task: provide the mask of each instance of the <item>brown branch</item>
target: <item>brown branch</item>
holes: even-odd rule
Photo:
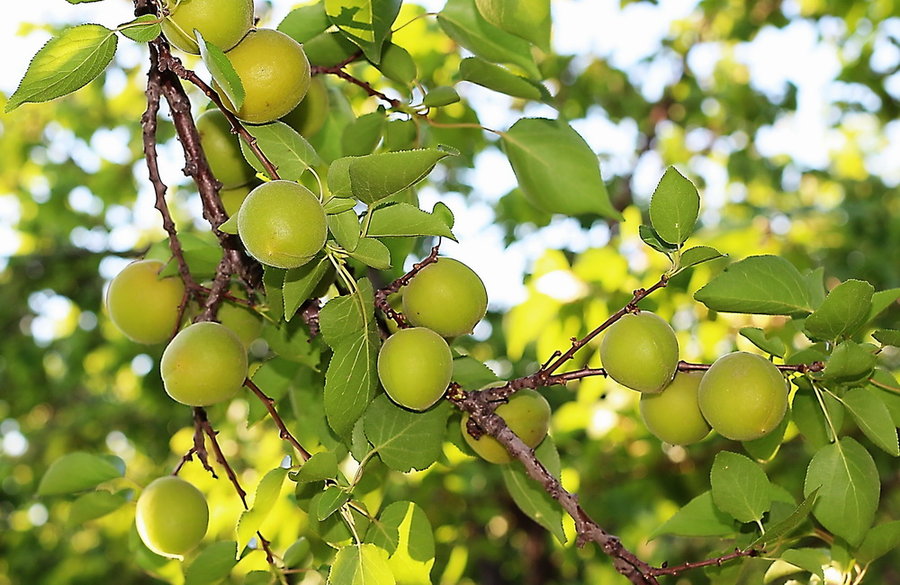
[[[426,266],[438,261],[438,254],[440,246],[440,239],[437,244],[433,246],[429,255],[420,262],[413,265],[412,269],[408,272],[395,280],[388,286],[380,289],[375,292],[375,306],[387,317],[391,319],[401,328],[407,328],[411,326],[404,315],[391,307],[387,299],[389,295],[398,292],[402,287],[408,285],[412,278]]]
[[[786,364],[779,365],[775,363],[776,368],[783,372],[794,372],[803,374],[819,372],[825,369],[825,363],[820,361],[815,361],[808,364],[796,364],[792,365]],[[687,372],[692,371],[704,371],[710,368],[713,364],[690,363],[682,360],[678,364],[678,370]]]
[[[297,440],[290,432],[287,428],[283,420],[275,408],[275,400],[268,396],[251,380],[248,378],[244,380],[244,385],[249,389],[262,401],[271,417],[280,431],[280,438],[290,443],[297,451],[304,462],[309,460],[312,456]]]
[[[721,566],[726,562],[740,558],[749,557],[759,557],[760,551],[753,549],[736,549],[732,552],[718,557],[696,562],[689,562],[674,566],[664,566],[657,568],[652,568],[650,572],[653,576],[671,575],[674,576],[686,571],[701,568],[713,566]]]
[[[334,75],[348,82],[361,88],[370,96],[375,97],[389,104],[392,108],[399,109],[403,109],[403,103],[399,100],[391,98],[382,92],[374,88],[367,82],[359,79],[347,72],[344,68],[351,63],[359,58],[362,55],[358,52],[343,61],[333,66],[315,66],[311,67],[311,75],[318,75],[327,74]]]

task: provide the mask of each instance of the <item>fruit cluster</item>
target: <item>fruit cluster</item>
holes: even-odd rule
[[[600,358],[607,375],[624,386],[641,392],[640,414],[650,432],[665,442],[682,445],[698,442],[707,436],[711,428],[723,436],[732,440],[747,441],[762,437],[774,430],[784,418],[788,403],[788,386],[782,374],[774,364],[762,356],[745,352],[734,352],[721,357],[705,371],[678,372],[679,348],[674,331],[666,321],[651,312],[644,311],[625,315],[608,328],[600,345]]]

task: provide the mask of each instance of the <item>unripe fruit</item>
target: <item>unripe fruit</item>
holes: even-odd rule
[[[196,125],[207,161],[216,179],[222,183],[222,190],[234,189],[250,182],[255,176],[255,171],[245,160],[240,149],[239,138],[231,132],[229,123],[224,113],[217,109],[206,111],[197,118]]]
[[[293,182],[281,180],[263,184],[251,191],[241,206],[237,216],[238,233],[249,253],[263,264],[286,269],[299,267],[306,263],[323,248],[327,235],[325,212],[317,197],[308,188]]]
[[[450,258],[439,258],[437,261],[424,267],[403,290],[403,312],[414,326],[426,327],[445,337],[453,337],[471,332],[480,319],[484,317],[487,305],[487,295],[485,287],[480,277],[465,264]]]
[[[228,216],[233,217],[237,214],[243,202],[251,190],[249,186],[243,186],[232,189],[223,189],[219,191],[219,197]]]
[[[549,404],[542,395],[532,389],[523,389],[510,397],[508,402],[497,407],[495,413],[503,418],[509,428],[527,445],[532,448],[537,447],[547,435],[550,423],[551,411]],[[494,438],[486,434],[477,439],[468,434],[467,425],[469,418],[468,412],[462,419],[461,428],[463,436],[468,445],[480,456],[487,461],[498,464],[510,462],[512,458],[505,446]]]
[[[162,31],[171,44],[181,50],[193,54],[200,54],[193,32],[195,28],[200,31],[204,39],[224,51],[231,49],[244,37],[253,25],[253,0],[179,0],[165,0],[166,7],[171,13],[162,23]]]
[[[105,303],[112,321],[120,331],[133,341],[145,344],[163,343],[174,333],[178,319],[179,307],[185,292],[184,283],[178,277],[168,277],[160,279],[158,275],[165,265],[157,260],[141,260],[129,264],[112,280],[107,291]]]
[[[423,328],[410,328],[400,330],[389,337],[382,346],[378,355],[377,368],[379,378],[389,397],[396,403],[411,410],[422,411],[427,409],[437,402],[444,394],[451,379],[452,369],[452,355],[446,341],[433,331]]]
[[[180,331],[165,349],[161,360],[160,369],[166,392],[176,401],[191,406],[205,406],[228,400],[238,392],[247,376],[248,364],[246,350],[238,337],[225,326],[214,322],[195,323]]]
[[[204,495],[195,487],[186,481],[175,476],[157,478],[145,488],[137,500],[136,509],[136,523],[138,534],[146,546],[155,553],[172,558],[179,558],[197,546],[206,534],[209,516],[208,506]]]
[[[677,367],[679,356],[678,344],[674,331],[666,321],[651,312],[643,311],[636,314],[629,313],[611,325],[606,332],[601,343],[599,351],[603,367],[609,376],[626,387],[643,392],[658,393],[671,381]]]
[[[642,393],[640,401],[640,414],[648,430],[660,440],[677,445],[686,445],[698,442],[709,434],[710,427],[701,413],[698,400],[698,389],[704,373],[698,372],[679,372],[668,386],[659,394]]]
[[[748,441],[767,435],[782,421],[788,406],[788,386],[783,376],[776,366],[764,357],[746,352],[735,352],[718,358],[704,375],[699,387],[699,405],[703,415],[715,431],[727,438],[740,441]]]
[[[242,41],[227,54],[245,89],[245,97],[241,108],[236,110],[223,95],[226,106],[242,120],[256,124],[271,122],[289,113],[299,104],[306,94],[310,84],[310,65],[301,45],[284,33],[270,29],[258,29],[249,33]]]
[[[315,77],[311,81],[307,94],[298,106],[281,119],[303,136],[309,138],[322,128],[329,113],[329,97],[328,90],[323,80],[319,77]]]

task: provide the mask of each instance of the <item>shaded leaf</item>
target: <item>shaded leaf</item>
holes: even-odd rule
[[[864,564],[870,563],[875,560],[900,547],[900,520],[873,526],[866,534],[861,544],[857,550],[857,559]]]
[[[561,544],[565,544],[567,539],[562,524],[563,513],[558,503],[548,494],[544,488],[529,477],[519,465],[503,465],[501,471],[506,488],[520,510],[555,536]],[[561,471],[560,459],[555,445],[550,437],[546,437],[535,451],[535,456],[541,461],[551,474],[558,478]]]
[[[360,239],[356,248],[349,253],[351,257],[369,266],[378,270],[386,270],[392,267],[390,250],[380,241],[376,239],[367,237]]]
[[[237,544],[233,541],[215,542],[203,549],[185,570],[185,576],[184,585],[210,585],[218,582],[226,578],[237,563]]]
[[[874,289],[868,282],[856,280],[847,280],[830,291],[820,306],[806,318],[804,326],[813,339],[822,340],[832,340],[853,335],[867,320],[872,304]]]
[[[791,549],[786,551],[782,554],[781,559],[803,570],[816,575],[824,579],[823,565],[829,564],[831,559],[825,550],[821,549],[805,548],[799,549]]]
[[[693,296],[712,310],[723,312],[788,315],[811,312],[813,309],[805,279],[791,263],[779,256],[764,255],[748,257],[727,267]]]
[[[331,24],[326,13],[324,3],[316,2],[297,7],[290,11],[277,26],[277,30],[286,34],[300,43],[304,43],[327,30]]]
[[[877,446],[892,456],[900,456],[897,431],[889,410],[876,392],[872,389],[867,387],[853,389],[846,393],[841,399],[858,426],[869,439]]]
[[[430,90],[423,98],[423,105],[430,108],[439,107],[449,105],[460,101],[460,97],[456,90],[452,87],[446,86],[440,86]]]
[[[82,452],[75,452],[63,456],[52,463],[40,481],[37,493],[41,496],[58,495],[78,492],[93,488],[102,483],[123,476],[123,471],[108,459],[100,456]]]
[[[714,248],[707,246],[695,246],[682,251],[678,264],[678,272],[699,264],[725,257],[726,256]]]
[[[349,210],[344,212],[327,216],[327,222],[329,231],[339,245],[347,251],[353,251],[356,247],[359,241],[361,234],[361,229],[358,217],[354,211]]]
[[[759,521],[771,505],[771,485],[765,473],[760,466],[748,458],[739,454],[723,451],[716,455],[712,468],[710,477],[713,501],[717,507],[742,523]]]
[[[435,149],[418,149],[374,154],[357,157],[347,157],[335,161],[329,169],[328,178],[329,188],[336,197],[354,197],[368,204],[372,204],[411,187],[426,177],[432,170],[437,162],[452,154],[446,151]]]
[[[809,515],[815,502],[819,490],[816,488],[807,495],[804,500],[788,517],[774,525],[767,526],[766,532],[746,548],[761,549],[773,549],[772,545],[777,542],[792,534],[796,529],[802,525]]]
[[[287,270],[284,277],[283,293],[285,317],[287,321],[291,320],[301,305],[312,296],[313,292],[331,267],[331,262],[324,256],[315,261],[308,262],[300,267]]]
[[[678,247],[676,245],[663,241],[652,227],[648,225],[641,225],[639,228],[639,234],[643,242],[655,250],[664,254],[668,255]]]
[[[337,458],[335,453],[331,451],[325,451],[314,454],[308,461],[306,461],[294,478],[298,483],[306,483],[326,480],[336,478],[339,472]]]
[[[900,347],[900,330],[894,330],[883,329],[879,330],[876,330],[872,335],[877,341],[883,345],[890,345],[896,347]]]
[[[85,24],[66,29],[58,36],[47,42],[35,55],[18,87],[6,103],[5,112],[10,112],[24,103],[45,102],[74,92],[93,80],[103,72],[112,60],[116,50],[118,38],[111,29],[96,24]]]
[[[464,390],[477,390],[500,380],[496,374],[485,364],[469,356],[464,356],[453,359],[453,365],[452,380],[460,385]]]
[[[151,14],[145,14],[119,26],[117,30],[126,37],[137,42],[148,42],[153,40],[161,34],[161,25],[157,17]]]
[[[870,322],[900,298],[900,288],[893,288],[882,291],[874,292],[872,299],[872,305],[868,317],[867,322]]]
[[[316,151],[303,136],[284,122],[276,121],[269,124],[259,125],[246,125],[247,130],[257,141],[259,147],[277,169],[279,177],[286,180],[298,181],[308,169],[323,163]],[[246,143],[241,139],[240,146],[245,159],[256,171],[266,173],[265,168]]]
[[[683,536],[723,536],[735,533],[734,522],[731,517],[718,509],[714,504],[711,491],[707,491],[697,496],[684,506],[650,535],[651,539],[661,535],[668,534]]]
[[[786,350],[784,342],[780,338],[774,337],[768,337],[763,329],[752,327],[744,327],[739,330],[740,334],[747,339],[757,347],[767,353],[780,357],[784,357]]]
[[[120,508],[129,500],[130,491],[122,491],[113,493],[102,490],[85,493],[72,503],[66,525],[70,528],[80,528],[85,522],[102,517]]]
[[[827,361],[822,375],[827,379],[843,383],[856,383],[864,381],[871,375],[877,360],[873,346],[865,344],[859,344],[852,341],[843,341],[836,346]]]
[[[421,470],[426,468],[436,461],[441,454],[447,420],[450,413],[449,405],[443,402],[424,412],[413,412],[397,406],[385,395],[380,395],[369,405],[364,417],[364,428],[366,436],[381,459],[389,468],[404,472],[414,469]]]
[[[339,509],[350,500],[350,494],[337,486],[331,486],[325,487],[325,490],[316,496],[313,501],[311,509],[316,515],[319,521],[323,521]]]
[[[531,80],[514,74],[502,67],[488,62],[477,57],[470,57],[462,60],[459,67],[459,71],[461,79],[513,97],[534,100],[539,100],[550,97],[545,87]]]

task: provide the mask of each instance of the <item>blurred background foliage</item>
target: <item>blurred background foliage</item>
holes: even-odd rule
[[[458,251],[521,263],[525,268],[519,296],[503,296],[504,285],[480,269],[495,299],[487,320],[463,346],[505,378],[526,374],[571,338],[586,332],[629,299],[631,289],[652,283],[667,267],[665,259],[641,244],[636,230],[663,167],[673,163],[698,184],[705,199],[695,243],[712,245],[736,259],[761,252],[784,255],[802,270],[823,266],[830,286],[849,277],[867,280],[878,290],[900,286],[900,199],[897,195],[900,153],[900,21],[895,0],[700,0],[682,17],[665,22],[658,46],[629,61],[616,50],[541,54],[537,58],[556,107],[599,153],[612,198],[627,220],[620,224],[552,217],[530,206],[515,189],[493,198],[489,178],[510,176],[492,135],[470,128],[419,128],[419,144],[452,144],[462,156],[447,159],[418,195],[423,200],[446,200],[459,219],[462,238],[472,217],[494,227],[498,250]],[[116,331],[101,310],[104,284],[130,259],[140,256],[162,237],[141,155],[144,61],[120,58],[99,80],[71,97],[41,106],[30,105],[0,119],[0,487],[0,584],[158,583],[140,567],[177,580],[176,564],[161,565],[137,546],[130,507],[82,525],[67,525],[70,501],[33,496],[42,473],[59,455],[78,450],[114,455],[127,463],[127,477],[111,487],[128,490],[170,470],[191,445],[191,412],[163,393],[157,366],[162,347],[137,347]],[[689,448],[662,448],[636,417],[636,394],[600,378],[545,391],[555,410],[552,433],[563,457],[562,483],[580,494],[585,509],[641,556],[656,563],[698,559],[727,546],[710,540],[665,537],[647,540],[656,526],[707,486],[711,458],[728,443],[716,437]],[[387,478],[378,497],[411,499],[423,506],[436,530],[437,560],[432,576],[436,583],[617,583],[621,581],[600,551],[574,547],[572,523],[565,526],[570,543],[563,545],[519,512],[503,490],[499,468],[465,456],[448,442],[444,461],[424,472]],[[736,330],[747,325],[779,330],[779,318],[711,315],[690,296],[725,264],[720,261],[687,271],[645,304],[675,324],[684,359],[707,362],[734,348],[748,349]],[[266,471],[278,466],[287,449],[268,420],[246,428],[247,402],[240,399],[209,412],[226,453],[250,492]],[[404,5],[398,24],[420,16],[392,37],[413,56],[423,86],[453,85],[461,56],[423,7]],[[494,95],[464,82],[459,88],[466,102],[442,109],[438,121],[502,123],[523,115],[554,115],[550,108]],[[334,78],[326,79],[332,114],[310,140],[330,159],[340,155],[342,131],[355,117],[375,111],[376,101]],[[180,230],[203,230],[196,196],[179,171],[179,146],[164,121],[161,136],[165,178]],[[811,97],[798,81],[767,77],[766,58],[792,62],[792,42],[820,49],[824,94]],[[229,483],[212,479],[195,463],[183,472],[208,494],[214,518],[209,538],[230,538],[240,507]],[[798,495],[808,454],[799,441],[788,441],[767,471],[774,481]],[[262,531],[282,549],[303,533],[304,518],[287,496]],[[880,520],[900,518],[900,471],[889,457],[873,449],[884,481]],[[870,569],[869,583],[900,583],[900,556],[895,552]],[[404,90],[365,62],[349,68],[355,75],[405,98]],[[785,34],[784,52],[748,62],[754,40]],[[759,582],[751,561],[712,578],[715,583]],[[406,123],[389,117],[390,147],[409,147],[417,140]],[[639,16],[673,3],[620,1],[609,9]],[[707,584],[711,578],[697,571],[672,582]],[[591,3],[560,0],[554,10],[574,10]],[[882,315],[883,325],[897,327],[897,305]],[[578,355],[582,363],[599,365],[592,347]],[[234,579],[265,563],[242,563]],[[885,356],[895,373],[900,367],[900,355]],[[430,241],[412,253],[421,258]]]

